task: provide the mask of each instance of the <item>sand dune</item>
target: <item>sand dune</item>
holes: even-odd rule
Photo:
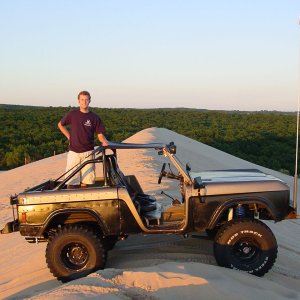
[[[293,220],[276,223],[268,222],[276,237],[279,245],[278,257],[273,269],[261,279],[248,274],[223,268],[217,266],[212,253],[212,242],[203,235],[192,236],[187,239],[180,236],[168,235],[145,236],[141,235],[131,236],[127,240],[118,242],[115,248],[109,254],[106,269],[98,271],[84,278],[62,284],[52,277],[46,265],[44,256],[46,243],[35,245],[29,244],[17,233],[0,236],[0,265],[2,271],[0,275],[0,299],[45,299],[49,297],[53,299],[93,299],[101,297],[101,299],[294,299],[300,299],[300,220]],[[167,142],[174,141],[178,148],[178,156],[183,163],[189,162],[195,170],[207,170],[227,168],[257,168],[282,179],[292,186],[293,178],[275,171],[260,167],[168,130],[160,128],[152,128],[139,132],[125,141],[128,142],[142,143],[155,142]],[[13,218],[8,198],[10,194],[17,193],[46,179],[58,177],[64,171],[66,156],[62,154],[5,172],[0,172],[0,226]],[[136,174],[144,190],[148,193],[154,194],[158,199],[167,203],[168,199],[162,199],[160,193],[162,189],[174,196],[178,195],[178,188],[176,184],[164,178],[161,186],[157,186],[157,179],[163,160],[155,151],[147,150],[140,151],[122,150],[119,154],[120,165],[125,174]]]

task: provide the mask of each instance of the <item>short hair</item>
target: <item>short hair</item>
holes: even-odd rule
[[[81,95],[88,96],[90,100],[91,98],[90,93],[87,91],[81,91],[78,95],[78,101]]]

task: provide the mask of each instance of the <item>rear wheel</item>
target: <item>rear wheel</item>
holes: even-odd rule
[[[98,269],[104,268],[106,261],[106,257],[107,253],[102,241],[92,230],[83,226],[78,226],[68,226],[58,231],[52,236],[50,238],[46,250],[46,262],[52,274],[60,280],[64,282],[84,276]]]
[[[278,248],[276,240],[271,230],[263,223],[257,220],[236,220],[228,223],[220,229],[215,239],[214,246],[214,253],[217,263],[221,266],[229,268],[241,270],[257,276],[262,276],[272,268],[277,256],[277,248]]]

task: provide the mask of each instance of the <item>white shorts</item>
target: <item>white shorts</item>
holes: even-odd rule
[[[69,185],[80,185],[80,183],[89,184],[94,184],[95,180],[95,165],[96,164],[92,163],[86,165],[66,183]],[[93,159],[95,155],[91,155],[92,151],[82,152],[84,153],[78,153],[71,151],[69,151],[67,157],[67,164],[66,171],[71,170],[64,176],[66,177],[72,172],[76,169],[75,165],[79,165],[79,163],[81,163],[86,160]]]

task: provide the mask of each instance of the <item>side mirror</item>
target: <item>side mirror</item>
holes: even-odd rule
[[[194,180],[193,188],[196,189],[200,189],[205,188],[205,185],[202,181],[201,177],[199,176],[200,177],[196,177]]]
[[[186,165],[186,171],[190,172],[191,170],[191,168],[188,162]]]
[[[170,143],[170,153],[172,154],[176,154],[176,145],[171,145]]]

